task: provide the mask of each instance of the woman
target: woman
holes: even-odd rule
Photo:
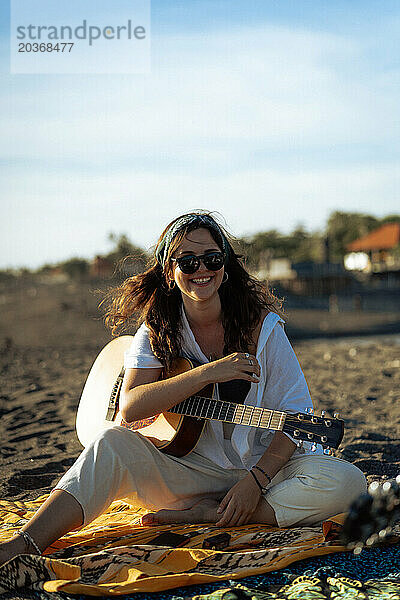
[[[211,383],[223,384],[235,380],[248,382],[247,404],[291,412],[304,411],[312,405],[305,380],[294,353],[285,335],[277,299],[258,282],[249,276],[233,250],[226,234],[209,213],[189,213],[174,220],[163,232],[156,247],[154,262],[145,273],[127,279],[114,293],[105,321],[114,329],[125,324],[138,311],[142,322],[125,357],[126,370],[120,401],[121,416],[128,422],[144,419],[166,411]],[[88,523],[104,511],[114,499],[124,499],[151,509],[141,522],[146,526],[175,522],[214,522],[222,528],[256,522],[280,526],[311,525],[342,511],[366,488],[364,476],[356,467],[342,460],[311,452],[309,443],[300,446],[284,433],[238,425],[234,426],[209,420],[195,449],[183,458],[177,458],[161,453],[149,440],[127,428],[117,426],[103,432],[88,446],[35,515],[14,538],[0,547],[0,563],[22,552],[39,553],[65,533]],[[196,360],[199,366],[167,379],[159,379],[163,368],[182,355]]]

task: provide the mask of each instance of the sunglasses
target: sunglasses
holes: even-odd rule
[[[225,255],[221,251],[217,251],[197,256],[195,255],[188,255],[178,258],[172,258],[171,260],[177,263],[183,274],[193,274],[200,268],[200,261],[202,261],[208,271],[218,271],[224,266],[225,260]]]

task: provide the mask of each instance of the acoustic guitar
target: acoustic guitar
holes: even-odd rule
[[[220,397],[222,390],[228,390],[229,399],[213,399],[214,384],[208,385],[198,393],[177,404],[167,412],[142,420],[126,424],[119,411],[119,399],[124,373],[123,363],[124,353],[131,346],[132,336],[121,336],[108,343],[99,354],[92,367],[83,390],[76,418],[76,429],[78,437],[83,446],[87,446],[99,432],[105,428],[120,425],[139,432],[148,438],[163,452],[178,457],[184,456],[192,451],[197,443],[207,420],[214,420],[264,429],[288,432],[294,439],[311,441],[315,450],[318,443],[325,448],[324,453],[331,453],[331,448],[337,448],[343,437],[344,421],[335,417],[317,416],[311,413],[288,413],[242,404],[250,384],[241,380],[219,385]],[[196,365],[185,357],[175,360],[171,370],[164,374],[164,379],[187,371]]]

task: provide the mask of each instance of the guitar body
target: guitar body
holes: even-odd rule
[[[161,451],[172,456],[181,457],[190,453],[197,444],[206,423],[205,419],[200,419],[195,417],[183,415],[171,412],[166,412],[154,417],[130,423],[125,422],[122,418],[119,424],[137,432],[146,437]],[[171,369],[166,373],[164,373],[163,378],[168,378],[186,372],[194,367],[193,363],[189,360],[184,358],[180,358],[175,360]],[[211,398],[213,393],[214,385],[209,385],[204,388],[200,392],[204,397]]]
[[[118,409],[118,403],[120,387],[122,383],[124,355],[132,343],[133,337],[127,335],[116,338],[107,344],[100,353],[92,366],[84,387],[78,409],[76,420],[76,432],[81,443],[85,448],[102,430],[118,425],[123,426],[138,432],[149,439],[158,448],[163,452],[178,457],[188,454],[197,444],[206,422],[204,419],[168,412],[146,419],[130,423],[125,422]],[[168,372],[167,377],[176,375],[191,369],[194,365],[188,359],[180,358],[174,362],[173,368]],[[110,412],[110,400],[119,377],[120,384],[116,392],[115,405]],[[200,392],[203,396],[211,398],[214,386],[210,384]]]
[[[82,392],[76,419],[76,429],[78,438],[85,448],[103,429],[121,424],[121,417],[111,420],[106,420],[111,392],[115,383],[121,372],[124,358],[124,352],[128,350],[134,337],[126,335],[114,339],[105,346],[96,359],[91,368]]]

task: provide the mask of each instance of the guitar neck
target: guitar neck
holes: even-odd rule
[[[200,418],[209,419],[266,429],[278,430],[282,430],[285,422],[286,413],[257,407],[240,404],[199,396],[192,396],[168,410],[174,413]]]

